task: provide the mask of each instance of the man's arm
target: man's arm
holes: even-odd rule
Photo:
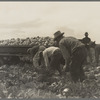
[[[91,39],[89,37],[89,43],[91,43]]]
[[[35,68],[38,68],[39,66],[39,52],[37,52],[33,58],[33,64]]]
[[[43,55],[46,68],[48,68],[49,64],[49,60],[48,57],[47,52],[44,51]]]

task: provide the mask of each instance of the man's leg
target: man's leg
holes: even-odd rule
[[[99,55],[98,50],[95,50],[95,56],[96,66],[98,66],[99,60]]]
[[[90,47],[88,50],[88,54],[90,63],[92,63],[92,55]]]
[[[78,50],[73,54],[72,61],[70,69],[70,71],[72,78],[73,81],[76,82],[80,79],[80,81],[83,81],[84,74],[83,67],[82,66],[85,60],[86,56],[86,49],[84,48],[78,48]]]
[[[80,54],[81,58],[82,57],[81,61],[80,72],[80,81],[82,82],[85,78],[85,74],[83,68],[83,66],[81,65],[83,65],[85,61],[87,56],[86,53],[86,49],[85,48],[81,49]]]
[[[73,56],[72,61],[70,68],[70,73],[73,81],[76,82],[79,80],[79,70],[80,64],[76,59],[76,57],[74,57]]]

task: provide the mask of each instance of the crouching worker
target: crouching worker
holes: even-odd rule
[[[38,72],[40,70],[38,69],[42,69],[40,68],[44,66],[43,62],[43,58],[41,53],[43,53],[41,52],[45,50],[45,47],[43,46],[39,46],[39,48],[36,54],[34,55],[33,60],[33,65],[36,71]]]
[[[30,55],[32,56],[32,59],[36,53],[37,53],[39,49],[39,45],[37,45],[33,46],[33,47],[28,49],[27,52],[31,54]]]
[[[65,62],[62,61],[63,57],[61,52],[59,48],[57,47],[52,47],[54,46],[46,48],[43,52],[43,56],[46,68],[48,70],[48,74],[53,75],[56,69],[58,71],[60,75],[62,74],[62,70],[60,66],[62,62],[62,64]]]
[[[58,31],[54,33],[54,40],[58,42],[60,48],[62,53],[65,60],[65,63],[66,71],[69,67],[69,71],[71,75],[72,80],[75,82],[77,82],[79,79],[81,82],[85,79],[85,75],[83,70],[83,66],[82,66],[84,62],[86,59],[87,55],[85,45],[82,43],[77,39],[73,37],[64,37],[63,34],[65,34],[60,32],[60,31]]]

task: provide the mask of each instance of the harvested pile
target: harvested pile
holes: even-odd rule
[[[0,40],[0,45],[32,45],[30,46],[39,45],[43,45],[48,46],[53,44],[53,39],[50,37],[42,37],[36,36],[38,37],[31,38],[27,37],[29,38],[23,39],[17,38],[16,40],[15,38],[4,40]]]

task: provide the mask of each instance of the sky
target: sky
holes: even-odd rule
[[[54,2],[50,1],[48,2],[44,1],[40,2],[32,1],[34,2],[17,2],[19,1],[13,2],[9,2],[5,1],[7,2],[0,2],[0,40],[4,39],[19,38],[33,37],[37,36],[41,36],[43,37],[48,36],[53,37],[53,35],[56,31],[61,30],[59,31],[66,33],[63,35],[68,36],[73,36],[79,39],[83,38],[85,32],[88,32],[90,37],[92,41],[96,41],[96,43],[100,43],[100,2],[84,2],[78,2],[80,1],[74,2],[75,1],[70,2],[66,1],[67,2],[62,1],[64,2]]]

